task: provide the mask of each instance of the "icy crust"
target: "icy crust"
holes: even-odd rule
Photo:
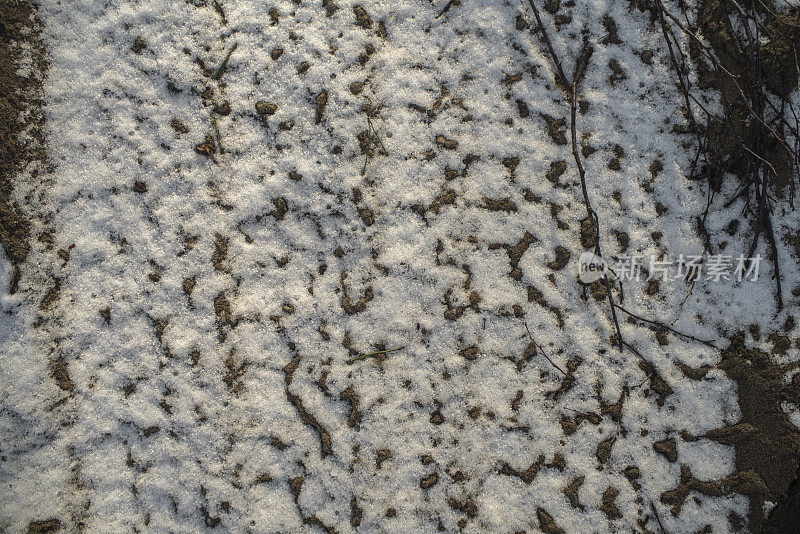
[[[612,347],[608,304],[585,295],[574,274],[584,209],[570,146],[547,123],[568,116],[568,105],[538,39],[529,33],[530,12],[517,3],[469,0],[435,19],[444,2],[246,1],[216,3],[145,0],[80,4],[46,1],[39,7],[51,60],[46,89],[56,248],[70,251],[57,273],[61,288],[53,310],[64,326],[54,342],[68,367],[73,391],[44,390],[30,373],[41,367],[10,332],[16,318],[3,323],[3,406],[55,434],[48,448],[21,448],[24,436],[6,433],[3,461],[28,466],[5,476],[1,526],[13,532],[52,515],[70,532],[82,524],[87,532],[298,531],[474,532],[659,530],[728,532],[730,515],[747,516],[747,499],[741,495],[713,497],[694,491],[675,517],[659,497],[677,486],[683,464],[700,480],[719,480],[733,473],[733,449],[708,440],[683,441],[680,431],[696,436],[739,420],[735,388],[721,371],[710,370],[702,380],[687,380],[678,363],[695,368],[718,363],[718,351],[671,335],[662,346],[652,330],[621,320],[623,336],[653,367],[644,373],[638,355]],[[584,165],[606,255],[699,253],[694,216],[705,208],[706,191],[685,177],[693,157],[691,138],[673,132],[681,103],[660,38],[644,14],[624,2],[593,1],[560,11],[573,16],[550,33],[570,72],[584,24],[596,48],[580,96],[589,105],[578,117],[578,135],[588,149]],[[664,282],[652,297],[645,282],[626,284],[625,307],[699,338],[715,339],[753,323],[769,325],[773,286],[767,271],[753,284],[700,283],[679,308],[690,288],[682,282]],[[213,131],[206,88],[232,112],[215,115],[225,153],[207,157],[194,150]],[[368,129],[367,113],[388,153],[363,154],[357,137]],[[62,401],[56,423],[45,423],[41,397]],[[547,355],[571,378],[531,351],[523,320]],[[354,355],[403,346],[401,351],[347,365]],[[218,83],[210,77],[234,42],[237,47]],[[554,161],[566,161],[566,172],[553,182],[545,176]],[[653,446],[671,438],[678,440],[672,460]],[[567,267],[553,268],[558,245],[572,254]],[[604,15],[614,19],[618,38],[609,40]],[[257,113],[260,100],[278,106],[272,115]],[[787,287],[797,286],[797,273],[785,268]],[[58,498],[43,498],[39,485],[56,489]],[[622,79],[608,68],[612,59],[625,71]],[[653,387],[655,378],[667,383],[670,395]],[[189,130],[180,134],[171,124],[176,118]],[[710,215],[709,229],[728,224]],[[629,236],[626,251],[613,231]],[[627,391],[618,414],[609,409]]]

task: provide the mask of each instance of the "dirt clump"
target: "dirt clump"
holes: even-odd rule
[[[41,79],[39,75],[45,70],[44,55],[35,18],[35,7],[29,2],[5,2],[0,5],[0,242],[9,260],[16,264],[24,262],[30,250],[30,224],[22,207],[14,203],[13,192],[18,174],[32,161],[43,162],[45,158],[42,143],[43,117],[41,113]],[[26,48],[31,52],[35,74],[31,76],[18,75],[18,66],[27,60],[24,56]],[[35,142],[22,142],[19,137],[23,132],[34,138]]]

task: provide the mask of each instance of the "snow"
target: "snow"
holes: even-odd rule
[[[668,532],[727,531],[730,511],[746,516],[747,499],[693,494],[676,518],[658,498],[679,481],[680,467],[654,451],[653,444],[685,430],[694,435],[738,420],[735,386],[719,371],[697,382],[685,379],[675,364],[715,365],[719,354],[703,345],[671,336],[662,348],[650,330],[621,322],[625,337],[675,390],[660,406],[634,353],[616,351],[607,303],[583,299],[574,264],[582,251],[578,233],[585,211],[570,146],[553,144],[541,114],[568,118],[568,106],[539,39],[515,28],[517,15],[532,18],[517,2],[467,0],[436,20],[441,3],[359,0],[373,22],[369,30],[357,26],[352,1],[337,0],[338,10],[329,18],[321,1],[223,2],[226,21],[205,1],[147,0],[76,4],[52,0],[39,6],[50,63],[44,89],[52,186],[47,190],[56,250],[69,250],[69,259],[52,265],[61,293],[50,310],[26,307],[24,296],[42,290],[24,277],[21,294],[3,297],[0,325],[3,453],[0,528],[16,532],[45,515],[67,525],[82,522],[87,532],[171,531],[316,532],[311,516],[336,531],[455,532],[464,515],[447,502],[472,498],[478,508],[464,532],[536,531],[538,507],[569,532],[610,532],[657,527],[650,501]],[[574,7],[572,20],[550,34],[569,74],[584,24],[596,48],[580,96],[590,104],[577,129],[597,151],[585,159],[590,198],[600,218],[605,256],[621,254],[612,230],[628,232],[631,254],[674,254],[702,251],[693,217],[705,208],[706,190],[685,178],[693,156],[689,138],[672,132],[681,103],[668,59],[645,15],[622,3],[586,0]],[[664,282],[656,298],[644,294],[645,281],[626,284],[626,308],[707,340],[756,324],[766,329],[774,313],[770,264],[756,283],[699,283],[676,315],[689,287],[681,281]],[[678,458],[701,480],[721,479],[734,471],[732,448],[706,441],[679,441]],[[530,340],[512,306],[520,305],[534,339],[562,370],[576,356],[582,358],[573,387],[556,401],[550,394],[564,377],[539,355],[518,365]],[[225,153],[208,159],[193,150],[214,129],[200,93],[208,86],[233,112],[217,118]],[[616,402],[625,386],[630,388],[618,426],[608,414],[565,435],[560,419]],[[372,121],[388,151],[364,161],[356,135],[368,128],[363,105],[377,109]],[[75,391],[61,391],[50,381],[48,362],[55,350],[66,361]],[[503,464],[523,472],[542,455],[549,464],[558,452],[565,467],[543,466],[531,482],[501,473]],[[512,279],[506,246],[518,244],[527,231],[536,238],[519,261],[520,279]],[[330,436],[332,454],[325,454],[320,435],[290,403],[287,388]],[[203,74],[198,58],[213,72],[234,42],[239,44],[218,84]],[[620,519],[611,520],[600,510],[602,493],[616,487]],[[621,43],[602,45],[604,14],[615,18]],[[350,387],[359,395],[360,423],[348,425],[351,407],[340,395]],[[447,188],[456,200],[420,216],[412,207],[431,204]],[[543,177],[556,159],[568,162],[558,188]],[[347,365],[353,354],[404,346],[401,351]],[[562,489],[584,475],[578,494],[583,509],[571,506]],[[556,245],[572,252],[568,268],[550,270]],[[374,295],[357,314],[346,314],[342,301],[370,294]],[[603,466],[594,455],[599,442],[615,438],[610,460]],[[484,198],[512,200],[516,211],[488,211]],[[609,85],[609,60],[617,58],[628,78]],[[277,112],[263,121],[254,110],[259,100],[277,104]],[[620,172],[607,168],[615,143],[625,149]],[[628,465],[639,466],[638,493],[622,472]],[[658,158],[664,165],[648,194],[649,166]],[[550,310],[528,298],[528,285],[540,290]],[[724,213],[710,213],[708,228],[725,228]],[[326,110],[316,122],[317,95],[328,91]],[[219,295],[229,302],[231,321],[220,320]],[[358,528],[351,523],[352,499],[364,511]],[[437,134],[459,142],[454,151],[436,145]],[[446,319],[446,301],[464,312],[455,320]],[[650,66],[636,55],[642,48],[656,52]],[[784,273],[786,289],[799,282],[796,270]],[[169,124],[177,117],[190,131],[180,135]],[[51,254],[39,242],[32,263]],[[298,354],[301,362],[289,380],[286,368]],[[465,360],[462,350],[477,345],[477,359]],[[502,162],[507,157],[520,158],[513,174]],[[431,472],[439,476],[432,488],[419,486]],[[358,211],[366,206],[375,218],[368,226]],[[362,95],[350,93],[353,81],[366,82]],[[131,49],[138,36],[147,44],[138,54]],[[525,101],[530,116],[520,117],[517,100]],[[289,212],[276,214],[278,198],[285,200]],[[288,481],[304,477],[298,496]],[[39,316],[46,318],[46,332],[33,327]],[[375,467],[380,449],[393,455]],[[270,25],[271,8],[279,10],[279,23]],[[12,269],[3,261],[3,288]],[[367,44],[376,50],[360,65]],[[430,423],[437,409],[445,422]],[[655,202],[668,208],[658,218]],[[389,38],[376,35],[382,22]]]

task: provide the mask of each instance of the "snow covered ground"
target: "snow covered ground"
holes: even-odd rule
[[[722,480],[735,473],[733,446],[695,437],[740,420],[736,386],[718,367],[719,349],[618,316],[624,341],[635,349],[617,350],[608,301],[595,299],[576,277],[585,207],[569,140],[569,101],[559,86],[526,2],[463,0],[437,19],[445,1],[309,0],[230,1],[138,0],[79,3],[44,0],[38,8],[49,64],[44,86],[49,184],[42,190],[49,212],[35,225],[32,255],[22,268],[19,293],[2,295],[0,531],[21,532],[32,522],[56,518],[64,531],[109,532],[697,532],[730,532],[748,513],[748,497],[733,491],[717,497],[695,490],[677,509],[661,498],[680,483],[682,466],[700,481]],[[598,212],[604,255],[676,256],[703,252],[695,218],[706,207],[706,185],[685,178],[695,153],[693,136],[681,134],[680,98],[667,51],[648,14],[623,1],[580,0],[541,13],[566,71],[571,72],[586,30],[594,49],[580,92],[577,129],[592,207]],[[776,319],[771,264],[763,260],[758,281],[625,281],[624,308],[725,348],[725,339],[752,324],[774,332],[796,306],[799,278],[789,242],[781,239],[786,310]],[[725,254],[746,254],[747,224],[728,237]],[[708,228],[722,233],[742,207],[710,214]],[[789,235],[799,222],[788,210],[778,234]],[[3,288],[10,285],[14,267],[3,259]],[[359,355],[403,347],[396,351],[351,361]],[[798,359],[792,346],[781,363]],[[710,365],[698,380],[686,375]]]

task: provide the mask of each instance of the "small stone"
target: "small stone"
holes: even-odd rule
[[[372,21],[370,17],[362,5],[357,5],[352,8],[356,18],[356,25],[366,30],[372,28]]]
[[[565,160],[560,160],[551,163],[550,167],[546,174],[547,180],[553,183],[557,183],[566,170],[567,166]]]
[[[357,95],[362,93],[364,88],[364,83],[360,81],[356,81],[356,82],[351,83],[349,87],[350,92],[354,95]]]
[[[380,470],[382,463],[392,458],[393,456],[391,450],[387,449],[380,449],[376,451],[377,456],[376,461],[376,467]]]
[[[609,461],[614,442],[614,438],[609,438],[599,443],[596,449],[596,456],[598,460],[601,464],[605,464]]]
[[[179,119],[175,118],[170,122],[170,126],[178,133],[185,134],[189,132],[189,128]]]
[[[195,146],[195,151],[199,154],[203,155],[207,157],[212,157],[216,152],[216,146],[213,138],[209,135],[207,135],[202,143]]]
[[[448,139],[443,135],[440,134],[435,137],[436,144],[446,149],[456,149],[458,145],[458,142],[454,140]]]
[[[221,104],[216,104],[213,109],[213,112],[217,114],[223,116],[229,116],[232,110],[229,102],[226,101]]]
[[[477,345],[473,345],[460,351],[460,355],[466,359],[471,361],[477,359],[479,349]]]
[[[136,54],[141,54],[146,47],[147,47],[147,43],[143,37],[139,36],[135,40],[132,46],[131,45],[131,50]]]
[[[270,9],[268,13],[270,17],[271,21],[271,25],[277,25],[279,22],[279,11],[275,8],[274,7]]]
[[[671,462],[677,462],[678,454],[676,444],[676,440],[673,438],[669,438],[655,443],[654,442],[653,447],[655,451],[663,455]]]
[[[255,104],[255,108],[256,112],[260,115],[268,115],[270,116],[275,114],[278,108],[278,106],[272,103],[267,102],[262,100]]]
[[[419,484],[421,488],[426,489],[430,488],[435,485],[438,481],[438,473],[433,473],[421,479]]]
[[[329,18],[333,16],[339,9],[338,5],[331,0],[323,0],[322,4],[326,11],[326,17]]]

